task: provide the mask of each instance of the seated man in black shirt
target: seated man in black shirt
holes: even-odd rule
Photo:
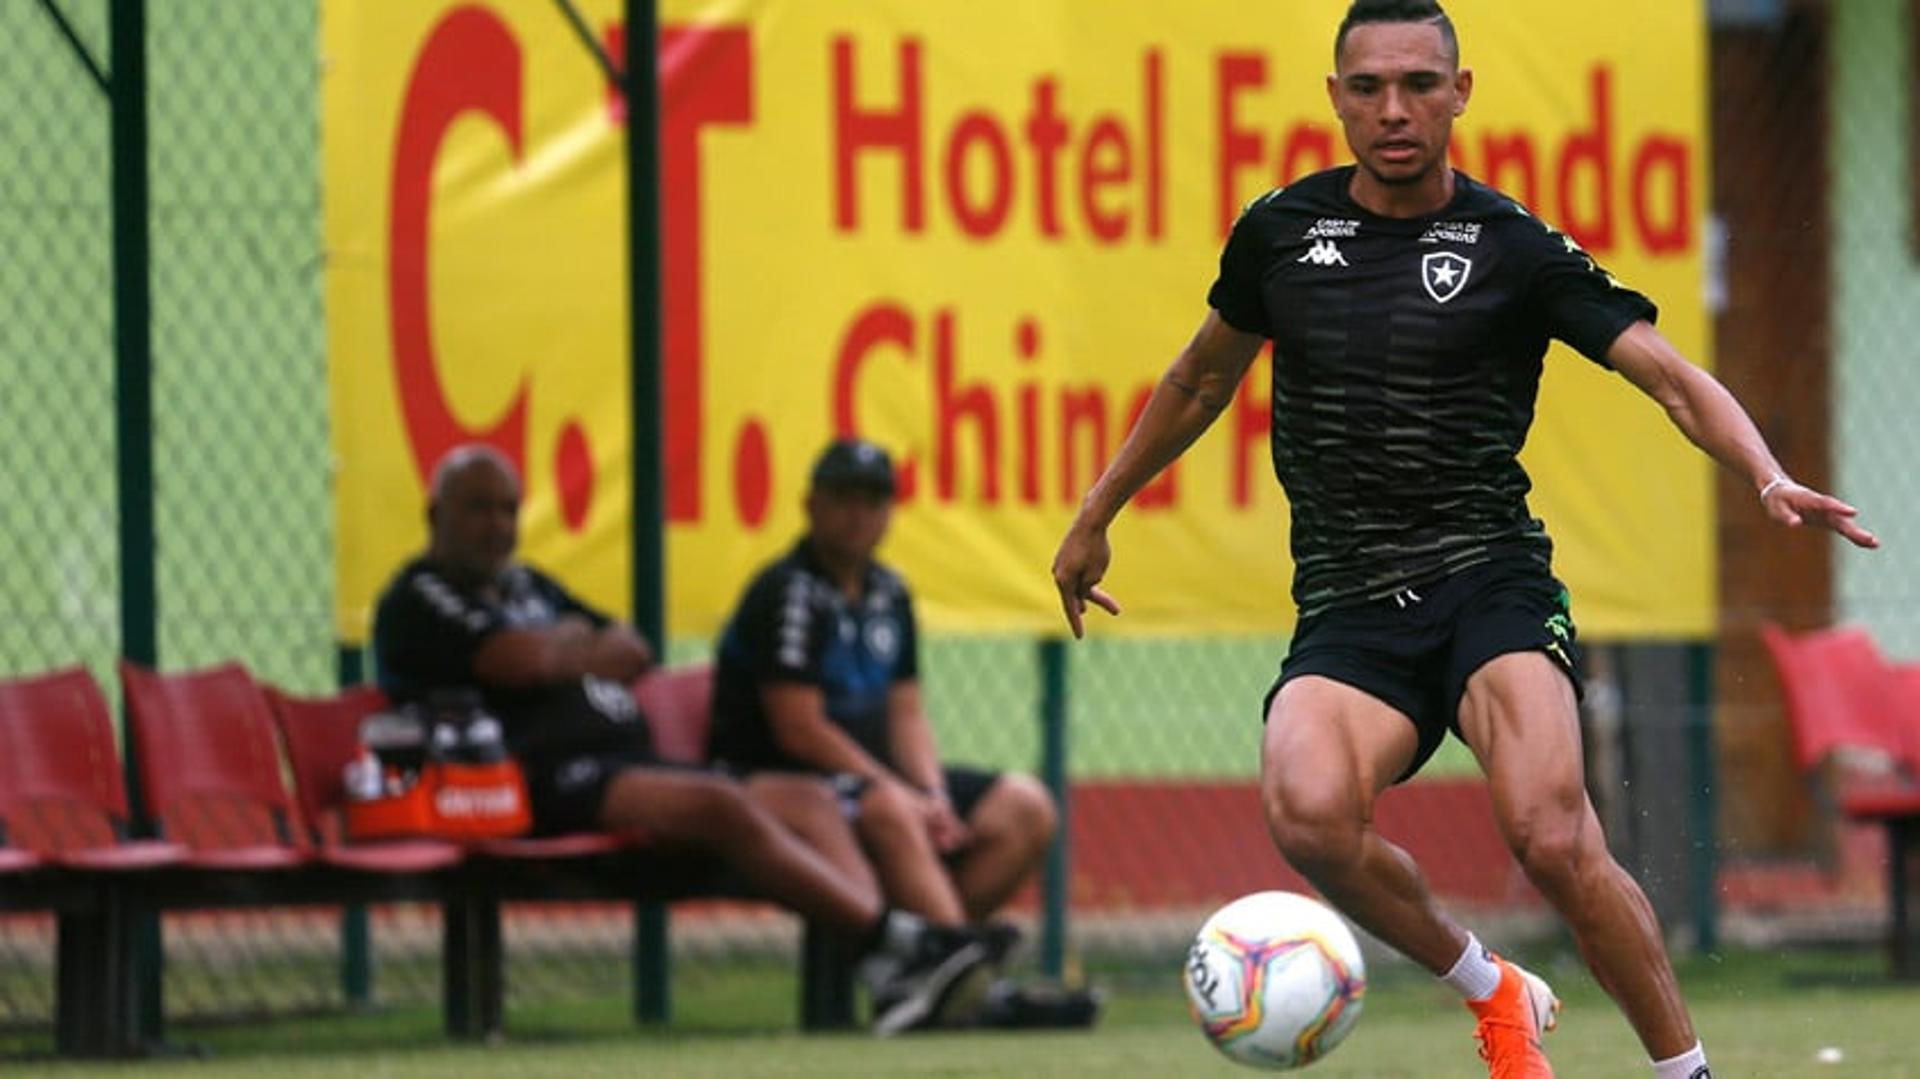
[[[720,640],[711,744],[715,758],[758,775],[800,772],[835,776],[889,900],[936,920],[983,920],[996,911],[1033,872],[1051,842],[1057,816],[1049,792],[1030,776],[942,765],[922,702],[917,668],[917,630],[910,596],[902,578],[873,558],[891,516],[894,474],[886,452],[870,442],[840,439],[815,462],[807,505],[809,529],[790,552],[764,569],[748,587]]]
[[[814,779],[768,775],[741,783],[720,773],[662,764],[652,754],[649,731],[629,687],[653,662],[651,650],[635,632],[582,604],[551,579],[515,560],[520,487],[511,465],[490,447],[468,445],[451,451],[435,470],[428,512],[430,548],[403,567],[379,600],[373,636],[380,684],[397,701],[418,700],[437,690],[476,688],[525,770],[536,831],[643,830],[665,842],[714,853],[765,895],[862,941],[872,961],[864,965],[876,994],[875,1030],[885,1034],[938,1022],[981,989],[988,948],[976,933],[886,907],[828,788]]]

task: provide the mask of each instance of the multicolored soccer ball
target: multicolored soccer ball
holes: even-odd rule
[[[1188,955],[1184,978],[1191,1011],[1210,1042],[1228,1057],[1243,1064],[1274,1069],[1300,1068],[1326,1055],[1348,1035],[1360,1015],[1366,982],[1363,959],[1352,931],[1334,911],[1309,897],[1271,890],[1242,897],[1215,912],[1200,929]]]

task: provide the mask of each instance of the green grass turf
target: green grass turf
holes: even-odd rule
[[[440,1040],[430,1009],[177,1030],[176,1040],[201,1042],[211,1053],[206,1059],[146,1061],[134,1066],[6,1061],[0,1067],[9,1076],[250,1076],[303,1077],[528,1076],[881,1075],[968,1076],[1036,1075],[1164,1076],[1247,1074],[1209,1049],[1186,1017],[1174,970],[1106,972],[1098,977],[1112,989],[1101,1026],[1092,1032],[922,1035],[880,1042],[862,1035],[801,1035],[793,1031],[793,980],[788,971],[739,966],[681,971],[675,1023],[663,1030],[636,1031],[619,999],[519,1006],[509,1011],[510,1036],[493,1046],[451,1046]],[[1718,1073],[1728,1076],[1920,1077],[1920,987],[1894,987],[1880,980],[1880,959],[1871,952],[1789,952],[1684,961],[1681,976]],[[1468,1017],[1450,995],[1401,963],[1377,971],[1363,1017],[1349,1041],[1307,1073],[1318,1077],[1471,1077],[1485,1074],[1475,1055]],[[1561,1027],[1546,1042],[1559,1074],[1570,1077],[1644,1076],[1644,1061],[1623,1020],[1571,959],[1532,957],[1568,1003]],[[1815,1054],[1830,1045],[1845,1052],[1843,1065],[1822,1064]]]

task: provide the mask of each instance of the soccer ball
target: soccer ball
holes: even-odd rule
[[[1359,1016],[1366,984],[1363,959],[1353,934],[1338,915],[1317,901],[1298,894],[1270,891],[1243,896],[1215,912],[1200,929],[1189,951],[1184,978],[1191,1011],[1212,1044],[1233,1061],[1277,1070],[1306,1066],[1332,1050],[1349,1033]]]

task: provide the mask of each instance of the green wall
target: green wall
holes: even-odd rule
[[[1836,539],[1836,618],[1866,625],[1894,658],[1920,659],[1920,470],[1914,462],[1920,439],[1915,410],[1920,401],[1920,273],[1912,246],[1909,89],[1912,74],[1906,0],[1846,0],[1833,4],[1831,127],[1835,362],[1832,431],[1837,493],[1862,509],[1863,519],[1883,539],[1883,550],[1863,553]]]

